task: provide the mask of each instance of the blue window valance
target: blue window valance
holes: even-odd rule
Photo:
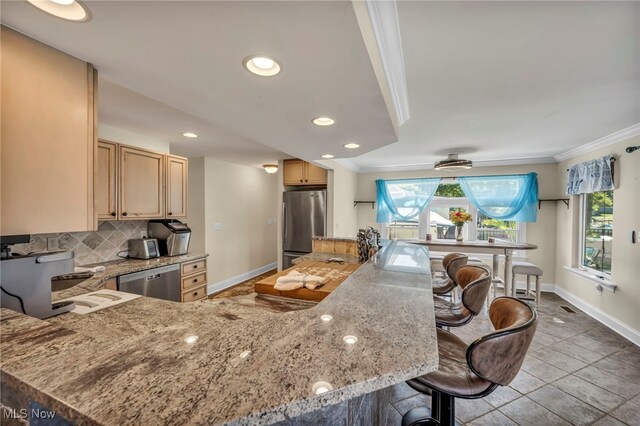
[[[397,220],[410,220],[418,216],[426,207],[433,197],[440,183],[441,178],[426,178],[422,179],[386,180],[376,180],[377,194],[377,223],[386,223]]]
[[[611,154],[603,157],[586,162],[577,164],[569,168],[567,186],[566,191],[568,195],[573,195],[612,190],[614,189],[613,173],[611,164],[614,158]]]
[[[464,177],[459,177],[458,180],[463,191],[472,204],[482,213],[492,218],[500,220],[514,220],[520,222],[535,222],[537,217],[538,185],[536,172],[523,175],[511,175]]]

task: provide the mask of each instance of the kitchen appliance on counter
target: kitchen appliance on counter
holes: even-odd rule
[[[139,238],[137,239],[132,239],[128,240],[128,257],[135,259],[147,259],[156,258],[160,256],[159,244],[157,240],[153,238]]]
[[[43,319],[67,312],[75,308],[74,302],[69,301],[52,303],[52,277],[72,273],[74,269],[74,252],[64,252],[36,253],[25,255],[15,255],[3,258],[0,262],[0,306],[38,318]]]
[[[167,300],[181,302],[181,286],[180,263],[166,266],[151,269],[119,276],[117,279],[117,287],[119,291]]]
[[[312,252],[312,236],[326,236],[326,217],[327,197],[326,190],[314,190],[312,191],[287,191],[283,193],[283,256],[282,261],[284,269],[291,267],[294,259]]]
[[[190,240],[191,232],[190,228],[185,224],[177,220],[169,219],[151,220],[148,223],[148,234],[150,238],[157,238],[159,245],[160,255],[165,256],[175,256],[187,254]]]

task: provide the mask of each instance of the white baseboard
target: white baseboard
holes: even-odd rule
[[[248,272],[241,274],[219,282],[215,283],[210,283],[207,287],[207,293],[208,295],[222,291],[226,289],[255,277],[271,270],[277,268],[277,261]]]
[[[640,346],[640,332],[615,318],[596,307],[558,286],[556,286],[555,291],[556,294],[574,305],[584,312],[612,330],[639,346]]]

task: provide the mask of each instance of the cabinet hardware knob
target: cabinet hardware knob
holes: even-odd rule
[[[193,282],[196,283],[198,282],[198,279],[194,279]]]
[[[305,179],[305,182],[308,182],[308,179]]]
[[[197,290],[196,292],[193,293],[193,296],[197,296],[198,294]]]
[[[194,265],[193,268],[196,269],[198,268],[198,265]]]
[[[300,178],[300,182],[303,182],[302,178],[301,180]]]
[[[110,215],[113,217],[117,216],[116,215],[116,212],[112,212]]]
[[[171,216],[172,214],[172,212],[169,212],[168,215]]]
[[[127,212],[123,212],[122,215],[123,216],[127,216]]]

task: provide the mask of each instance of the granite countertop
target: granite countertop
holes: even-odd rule
[[[309,309],[284,313],[245,311],[222,299],[181,304],[144,297],[88,315],[67,314],[42,321],[2,308],[0,326],[1,371],[3,384],[20,392],[75,423],[115,425],[126,424],[267,424],[288,419],[399,383],[437,369],[438,353],[427,248],[394,242],[364,264],[322,302]],[[319,382],[328,382],[333,390],[316,396],[313,386]],[[342,339],[346,336],[357,336],[357,342],[351,346]],[[104,279],[94,278],[90,288],[98,288]],[[198,336],[196,343],[186,344],[185,337]],[[331,315],[329,322],[321,320],[322,315]]]
[[[357,238],[353,237],[331,237],[316,236],[312,237],[312,240],[317,240],[322,241],[327,240],[327,241],[348,242],[357,242]]]
[[[93,274],[89,273],[71,273],[57,278],[59,282],[65,279],[73,279],[89,277],[77,285],[68,289],[52,292],[52,300],[55,301],[98,290],[103,287],[108,280],[126,274],[179,263],[206,258],[209,254],[199,253],[189,253],[185,255],[175,256],[165,256],[153,259],[126,259],[106,262],[101,264],[86,265],[86,267],[99,266],[105,266],[105,271]]]
[[[359,257],[354,255],[341,253],[331,253],[317,252],[313,252],[308,254],[294,259],[292,262],[293,266],[305,261],[325,262],[331,258],[340,258],[344,259],[345,263],[359,263]]]

